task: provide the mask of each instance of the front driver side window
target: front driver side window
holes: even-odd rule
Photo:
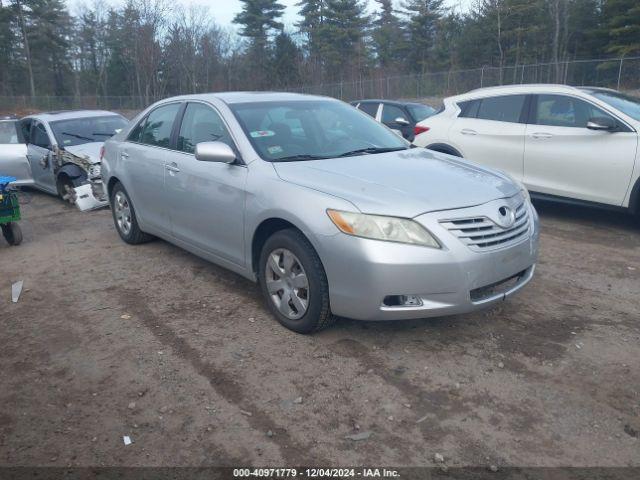
[[[401,118],[407,121],[404,111],[400,108],[393,105],[389,105],[385,104],[383,107],[382,119],[382,123],[391,123],[396,124],[396,119]]]
[[[171,135],[176,115],[180,107],[180,103],[172,103],[172,104],[161,106],[151,112],[148,116],[141,134],[140,142],[149,145],[166,148],[170,148],[171,139]]]
[[[572,97],[561,95],[537,95],[536,107],[535,124],[542,125],[563,127],[586,128],[588,122],[590,118],[599,117],[610,117],[609,114],[585,101]]]
[[[225,143],[235,150],[234,144],[221,118],[212,108],[200,103],[189,103],[186,108],[180,129],[177,145],[178,150],[188,153],[195,153],[195,147],[198,143],[218,141]]]
[[[31,134],[31,142],[32,144],[45,149],[50,148],[51,144],[47,133],[43,124],[37,123]]]

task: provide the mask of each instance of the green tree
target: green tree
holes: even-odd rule
[[[373,21],[372,40],[373,47],[378,64],[382,69],[387,70],[397,66],[401,63],[402,59],[407,48],[402,24],[394,9],[392,0],[376,0],[380,7],[380,10]]]
[[[443,14],[443,0],[407,0],[404,4],[404,9],[407,16],[407,23],[406,27],[408,36],[408,40],[411,47],[407,58],[409,62],[409,68],[419,72],[426,72],[433,68],[432,62],[434,58],[435,47],[439,28],[439,24]]]
[[[608,33],[608,37],[607,52],[620,56],[636,55],[640,53],[640,2],[637,0],[605,0],[602,9],[604,25]]]
[[[368,67],[369,57],[366,42],[367,29],[369,25],[369,17],[365,14],[365,5],[358,0],[327,0],[324,22],[319,32],[321,41],[320,54],[324,64],[326,76],[335,80],[342,80],[355,77],[357,73],[363,72]]]
[[[273,87],[280,88],[285,88],[299,85],[300,81],[300,75],[301,51],[289,34],[285,32],[281,32],[275,39],[273,54],[273,76],[274,82]]]
[[[242,11],[236,15],[233,22],[241,26],[240,35],[248,39],[249,43],[247,53],[247,59],[249,64],[257,66],[255,79],[258,87],[267,87],[267,81],[270,74],[268,60],[268,56],[270,45],[270,40],[274,32],[282,31],[283,25],[278,19],[282,16],[285,7],[276,0],[240,0],[243,4]]]

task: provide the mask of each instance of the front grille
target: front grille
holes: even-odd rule
[[[486,216],[441,220],[440,223],[448,230],[470,248],[476,251],[484,251],[502,248],[518,243],[528,237],[530,229],[530,215],[524,202],[518,205],[515,210],[515,222],[509,228],[503,228]]]

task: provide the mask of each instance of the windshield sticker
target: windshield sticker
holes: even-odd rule
[[[275,136],[275,132],[274,131],[266,130],[262,130],[258,131],[252,131],[250,134],[252,138],[256,138],[269,137]]]
[[[278,154],[283,153],[283,148],[280,146],[272,146],[267,148],[269,154],[274,155]]]

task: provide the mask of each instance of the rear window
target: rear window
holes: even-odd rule
[[[412,116],[417,123],[435,114],[437,110],[430,106],[426,105],[412,104],[408,104],[407,108]]]

